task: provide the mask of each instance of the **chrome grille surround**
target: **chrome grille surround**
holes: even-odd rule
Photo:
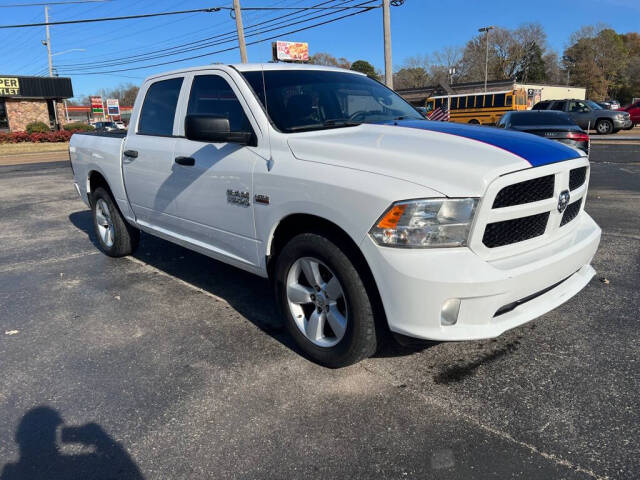
[[[499,177],[489,185],[477,208],[477,213],[472,226],[469,242],[469,247],[483,258],[489,260],[507,257],[545,245],[572,231],[578,222],[570,221],[561,226],[563,212],[558,212],[558,199],[561,192],[569,189],[570,170],[586,166],[586,179],[581,186],[570,192],[570,205],[586,196],[590,171],[588,158],[580,157],[575,159],[518,171]],[[501,242],[495,242],[499,246],[488,247],[483,241],[487,225],[536,215],[548,212],[548,220],[543,233],[534,237],[508,244]],[[513,206],[498,208],[493,208],[496,196],[507,186],[546,176],[553,175],[554,179],[554,192],[551,198]],[[581,201],[577,217],[583,209],[585,201]]]

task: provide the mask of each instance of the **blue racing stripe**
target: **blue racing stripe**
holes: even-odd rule
[[[423,120],[399,120],[393,122],[389,122],[385,124],[426,130],[454,135],[482,142],[503,149],[521,157],[527,161],[534,167],[555,163],[581,157],[580,153],[562,143],[550,140],[531,134],[488,127],[455,123]]]

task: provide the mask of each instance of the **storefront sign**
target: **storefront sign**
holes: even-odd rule
[[[102,97],[98,96],[92,96],[91,98],[90,96],[91,108],[91,112],[94,114],[104,114]]]
[[[273,54],[274,60],[287,61],[309,61],[309,50],[308,43],[300,42],[292,42],[278,41],[273,43]]]
[[[107,99],[106,102],[107,110],[107,114],[110,116],[119,116],[120,114],[120,110],[119,103],[118,99]]]
[[[16,96],[20,95],[20,88],[19,79],[14,77],[0,77],[0,96]]]

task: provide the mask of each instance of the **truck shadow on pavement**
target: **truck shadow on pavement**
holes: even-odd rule
[[[167,274],[224,300],[236,311],[259,328],[299,355],[303,355],[286,332],[274,301],[272,287],[268,280],[241,270],[175,244],[142,232],[140,244],[137,250],[132,256],[138,260]],[[387,335],[375,357],[392,357],[409,355],[433,346],[435,342],[418,342],[405,346],[399,344]],[[74,226],[86,234],[94,245],[98,248],[98,242],[94,232],[92,216],[89,210],[71,213],[68,218]]]
[[[48,479],[53,480],[99,480],[103,479],[140,480],[144,478],[136,464],[122,446],[112,438],[96,423],[90,423],[80,426],[64,426],[64,422],[58,411],[46,406],[39,406],[28,411],[20,421],[15,434],[15,440],[19,446],[20,456],[18,462],[5,464],[0,474],[0,480]],[[57,441],[58,429],[62,444],[82,449],[82,453],[68,454],[62,453]]]

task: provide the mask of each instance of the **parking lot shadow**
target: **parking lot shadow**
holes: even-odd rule
[[[267,280],[210,258],[188,249],[142,232],[140,245],[133,257],[168,274],[225,300],[229,305],[259,328],[298,354],[303,354],[289,336],[284,333],[282,321],[277,311],[271,286]],[[375,357],[393,357],[410,355],[435,345],[435,342],[423,342],[415,341],[405,345],[398,344],[390,335],[385,335]],[[74,226],[85,233],[98,249],[98,243],[94,233],[92,216],[89,210],[71,213],[68,217]]]
[[[15,435],[15,439],[19,446],[20,456],[18,462],[5,464],[0,475],[0,480],[46,479],[51,480],[100,480],[104,479],[135,480],[144,478],[138,467],[121,445],[109,436],[98,424],[90,423],[80,426],[64,426],[64,422],[57,410],[44,406],[39,406],[28,411],[20,422]],[[62,444],[81,446],[89,453],[69,454],[61,453],[57,441],[58,428],[59,430]]]

